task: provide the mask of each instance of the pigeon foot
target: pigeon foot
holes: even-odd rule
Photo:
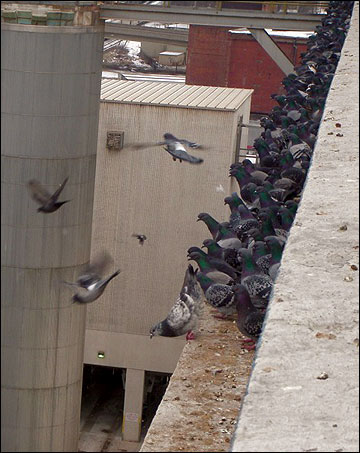
[[[194,340],[195,338],[195,334],[191,331],[189,331],[186,336],[186,340]]]
[[[219,319],[226,320],[224,319],[229,319],[229,318],[226,314],[216,313],[218,314],[213,314],[213,317]]]
[[[256,343],[253,342],[252,344],[242,344],[242,348],[248,350],[248,351],[253,350],[256,348]]]

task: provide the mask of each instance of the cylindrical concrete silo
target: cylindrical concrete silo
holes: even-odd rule
[[[75,281],[82,264],[89,261],[94,187],[103,37],[103,26],[45,26],[2,23],[1,58],[2,105],[1,164],[2,231],[1,274],[1,308],[2,312],[1,371],[2,398],[1,441],[2,451],[77,451],[79,432],[84,339],[86,307],[70,303],[73,291],[63,284],[60,280]],[[38,205],[31,199],[26,184],[29,179],[36,178],[52,193],[68,175],[69,179],[59,199],[71,201],[52,214],[37,213]]]

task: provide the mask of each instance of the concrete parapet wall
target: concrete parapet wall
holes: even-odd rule
[[[358,342],[359,220],[358,216],[359,196],[358,144],[359,100],[358,86],[359,74],[359,4],[355,3],[351,25],[328,96],[311,166],[300,206],[282,258],[282,263],[268,311],[268,317],[255,360],[254,367],[241,411],[231,451],[357,451],[359,443],[358,370]]]

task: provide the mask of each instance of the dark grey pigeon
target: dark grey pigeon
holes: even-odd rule
[[[238,313],[237,326],[241,333],[249,338],[244,342],[251,342],[245,349],[254,349],[257,341],[261,333],[265,316],[265,312],[258,311],[252,303],[247,289],[242,285],[236,285],[233,287],[234,293],[235,305]]]
[[[136,237],[139,241],[139,245],[143,245],[146,239],[147,239],[146,235],[140,234],[132,234],[132,237]]]
[[[41,206],[36,210],[39,212],[48,213],[52,213],[58,209],[64,204],[71,200],[67,200],[59,202],[57,200],[60,194],[64,188],[68,180],[67,176],[61,185],[59,187],[52,195],[35,179],[28,181],[27,185],[31,193],[32,198]]]
[[[102,295],[109,282],[121,272],[118,270],[105,279],[101,277],[105,270],[112,260],[106,252],[102,252],[86,268],[84,274],[80,275],[75,283],[65,282],[62,282],[68,285],[78,287],[78,292],[72,297],[73,303],[89,303],[94,301]]]
[[[193,148],[204,149],[204,147],[194,142],[191,142],[185,139],[178,139],[173,135],[169,133],[165,133],[163,141],[155,143],[148,143],[135,145],[131,146],[136,149],[144,148],[154,146],[158,146],[165,145],[164,150],[168,152],[172,156],[174,161],[178,160],[181,162],[186,161],[192,164],[201,164],[204,160],[191,155],[185,149],[184,145]]]
[[[224,284],[217,283],[202,272],[197,272],[197,278],[200,284],[207,302],[215,309],[220,312],[220,315],[215,315],[215,317],[222,318],[226,318],[236,313],[236,307],[234,301],[234,293],[232,287],[228,285]]]

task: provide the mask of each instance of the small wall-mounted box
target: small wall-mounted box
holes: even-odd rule
[[[114,151],[119,151],[123,148],[124,144],[124,131],[108,131],[107,134],[107,143],[106,145],[109,150]]]

